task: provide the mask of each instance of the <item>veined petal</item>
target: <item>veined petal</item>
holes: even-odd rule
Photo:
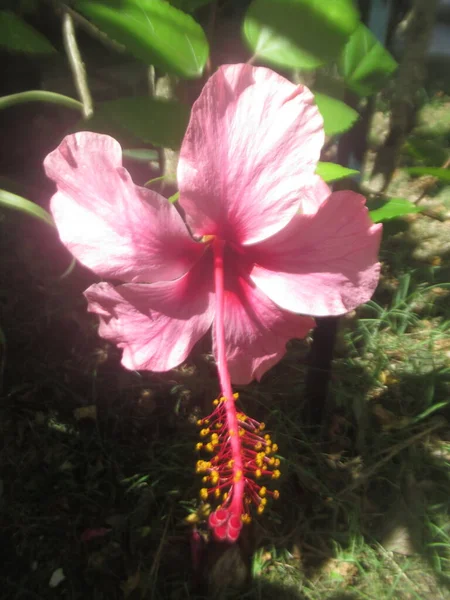
[[[149,284],[125,284],[115,287],[107,283],[95,284],[86,290],[85,295],[89,303],[88,310],[100,316],[99,335],[123,349],[122,365],[128,369],[137,370],[166,371],[177,366],[185,360],[194,345],[207,331],[211,326],[214,314],[212,276],[212,268],[206,256],[179,280]]]
[[[134,185],[129,174],[122,166],[121,146],[112,137],[86,132],[81,132],[66,137],[57,149],[47,156],[44,163],[46,173],[57,185],[57,192],[51,200],[51,209],[62,241],[79,261],[103,277],[146,282],[175,279],[185,273],[204,251],[203,247],[192,239],[176,209],[163,197],[154,192]]]
[[[351,191],[339,191],[332,194],[320,207],[315,215],[296,215],[286,228],[271,238],[253,247],[250,258],[255,263],[250,274],[252,281],[281,308],[294,312],[318,316],[328,316],[342,314],[369,300],[377,286],[379,275],[378,251],[383,227],[373,224],[368,215],[364,197]]]
[[[239,244],[252,244],[273,235],[288,223],[300,207],[299,192],[308,176],[314,172],[324,140],[323,122],[310,91],[303,86],[296,85],[267,68],[241,64],[222,66],[208,81],[192,109],[190,122],[181,149],[178,170],[180,202],[186,213],[188,223],[195,235],[218,235],[227,241]]]
[[[225,283],[226,287],[224,305],[225,338],[228,364],[232,382],[236,384],[246,384],[255,379],[259,380],[263,374],[281,359],[286,351],[286,343],[293,338],[304,338],[315,324],[313,319],[290,313],[279,308],[263,293],[249,281],[242,276],[230,274],[226,279]],[[213,346],[215,349],[215,340],[213,336]]]

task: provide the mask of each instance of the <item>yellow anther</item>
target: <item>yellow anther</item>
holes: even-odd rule
[[[217,422],[215,426],[216,429],[221,429],[223,427],[223,423],[221,422]]]
[[[258,514],[262,514],[264,512],[265,506],[261,504],[261,505],[258,506],[257,511]]]
[[[239,392],[238,394],[237,392],[233,394],[233,397],[236,401],[239,397]]]
[[[202,437],[204,437],[208,436],[210,432],[209,428],[205,428],[201,430],[199,435]]]
[[[212,485],[216,485],[218,482],[220,477],[218,472],[217,471],[213,471],[210,476]]]
[[[265,452],[266,454],[270,454],[272,450],[272,448],[270,444],[267,444],[265,447]]]
[[[215,236],[211,234],[206,234],[208,235],[203,235],[200,240],[201,243],[208,244],[212,242],[215,238]]]
[[[254,447],[254,449],[258,451],[259,450],[261,450],[262,446],[261,442],[257,442]]]
[[[278,490],[274,490],[273,493],[273,497],[275,500],[279,499],[280,495],[280,492]]]
[[[269,434],[265,434],[264,437],[264,439],[268,441],[269,443],[270,441],[270,436]]]
[[[259,491],[258,493],[261,498],[265,497],[267,492],[267,490],[265,486],[262,486]]]
[[[245,434],[245,430],[243,428],[239,428],[239,436],[241,437]]]
[[[208,496],[208,489],[206,488],[202,488],[200,491],[200,498],[203,500],[207,500]]]
[[[256,478],[260,478],[262,476],[262,472],[261,469],[257,469],[255,472],[255,476]]]
[[[185,517],[184,521],[189,524],[195,524],[199,522],[200,520],[199,515],[198,517],[197,513],[194,512]]]
[[[264,430],[266,426],[264,422],[262,422],[261,424],[260,422],[259,429],[261,431],[263,431]]]
[[[235,435],[235,431],[233,429],[229,429],[229,436],[232,437]]]
[[[203,445],[200,441],[199,443],[197,443],[195,447],[196,451],[200,451],[203,447]]]
[[[205,483],[209,482],[210,478],[209,476],[205,476],[202,478],[202,482]]]
[[[240,481],[241,480],[243,475],[242,470],[237,470],[234,476],[234,482],[236,483]]]
[[[268,463],[270,466],[274,466],[275,464],[275,460],[272,456],[269,460],[269,463]]]
[[[249,514],[242,514],[241,516],[241,520],[243,524],[250,524],[251,522],[251,518]]]
[[[280,459],[276,458],[274,461],[274,466],[278,467],[280,464]]]
[[[203,425],[203,419],[200,419],[196,421],[196,424],[199,426]]]
[[[228,492],[226,492],[224,493],[222,498],[224,502],[227,500],[228,496]]]
[[[214,494],[215,498],[219,498],[221,494],[221,493],[220,489],[216,488],[218,489],[215,489]]]
[[[230,459],[227,464],[228,467],[231,468],[234,466],[234,459]]]
[[[265,506],[267,505],[267,498],[262,498],[260,502],[260,505]]]
[[[258,467],[262,467],[263,465],[263,459],[260,457],[256,457],[255,462]]]
[[[278,446],[275,442],[273,445],[272,443],[272,452],[274,452],[274,453],[278,451]]]
[[[214,451],[214,447],[212,443],[209,443],[205,445],[205,450],[208,452],[213,453]]]
[[[211,436],[211,442],[215,441],[213,440],[218,440],[218,436],[219,437],[217,433],[212,433]]]
[[[219,400],[217,399],[215,399],[212,404],[215,406],[217,406],[219,404]]]
[[[277,479],[281,476],[281,472],[277,469],[272,472],[272,477],[273,479]]]

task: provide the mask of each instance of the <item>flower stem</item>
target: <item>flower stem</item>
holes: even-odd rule
[[[233,495],[233,504],[232,509],[240,516],[242,508],[245,481],[243,471],[241,440],[239,434],[239,427],[226,356],[224,324],[224,242],[216,237],[212,243],[214,255],[214,272],[216,307],[216,314],[214,323],[215,331],[217,358],[217,364],[222,394],[226,398],[225,405],[230,447],[233,459],[233,472],[234,476]]]

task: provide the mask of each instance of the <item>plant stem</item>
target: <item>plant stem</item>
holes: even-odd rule
[[[63,11],[62,24],[64,46],[66,51],[77,91],[83,106],[83,114],[85,119],[89,119],[93,114],[93,103],[87,80],[86,71],[78,46],[75,33],[75,29],[72,17],[67,11]]]
[[[41,90],[31,90],[0,97],[0,109],[8,108],[20,104],[37,101],[51,103],[66,107],[67,108],[77,110],[83,112],[83,106],[79,101],[64,95],[52,92]]]
[[[226,356],[226,351],[224,325],[224,242],[216,237],[212,243],[214,255],[214,270],[216,313],[214,322],[217,358],[217,365],[222,395],[226,398],[225,405],[229,439],[233,460],[234,486],[233,503],[238,511],[242,511],[242,504],[245,480],[243,474],[242,451],[236,410]]]

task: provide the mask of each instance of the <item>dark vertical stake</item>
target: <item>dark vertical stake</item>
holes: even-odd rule
[[[339,322],[339,317],[324,317],[316,319],[317,325],[313,335],[313,339],[305,385],[305,404],[304,417],[307,424],[316,428],[320,428],[324,421],[326,404],[331,376],[333,356]],[[337,161],[341,165],[360,169],[367,147],[367,137],[374,104],[373,99],[369,99],[356,126],[342,137],[339,142]],[[392,6],[390,0],[360,0],[359,5],[362,21],[376,29],[379,35],[385,40]],[[346,103],[356,109],[359,101],[358,97],[352,93],[348,93],[345,98]],[[342,189],[351,187],[347,179]]]

